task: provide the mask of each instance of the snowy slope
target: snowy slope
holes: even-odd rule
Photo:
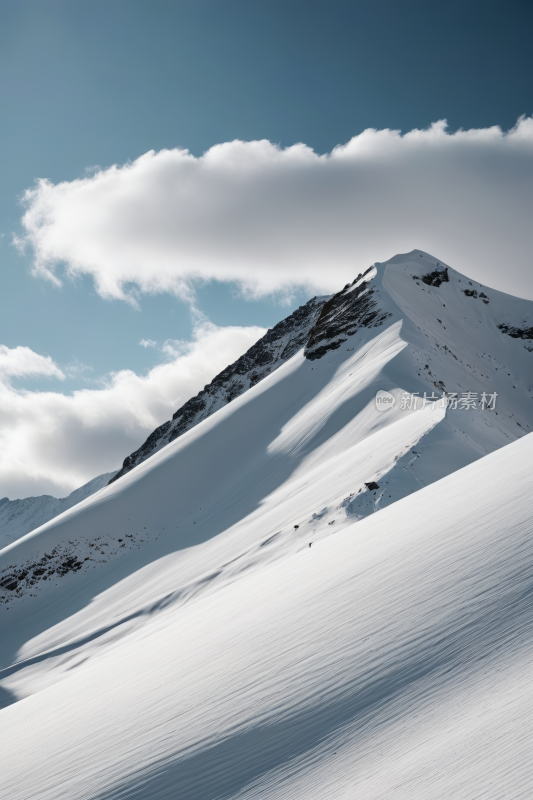
[[[211,383],[177,410],[170,421],[164,423],[153,431],[140,448],[125,458],[121,469],[111,478],[110,483],[118,479],[143,461],[256,384],[290,358],[305,345],[309,334],[327,298],[314,297],[271,329],[242,356],[213,379]]]
[[[117,471],[113,471],[96,477],[64,498],[55,498],[49,495],[45,495],[10,501],[7,497],[0,499],[0,549],[47,522],[69,508],[98,491],[107,484]]]
[[[530,340],[511,334],[531,329],[531,303],[483,289],[418,250],[380,265],[321,305],[303,346],[268,375],[103,489],[0,552],[1,689],[5,707],[0,714],[13,754],[0,784],[9,797],[158,797],[203,798],[238,797],[504,797],[504,765],[514,741],[515,797],[527,797],[532,787],[523,748],[531,745],[526,724],[530,701],[523,666],[530,650],[527,583],[532,564],[529,487],[533,414]],[[439,400],[418,406],[402,403],[402,394],[431,392],[439,386],[447,392],[498,393],[495,409],[463,408]],[[374,400],[378,389],[392,393],[396,404],[381,413]],[[479,725],[490,728],[488,740],[481,739]],[[464,740],[458,744],[453,732],[459,725]]]
[[[72,643],[48,652],[44,662],[68,661],[64,679],[1,711],[4,765],[0,775],[1,795],[16,800],[70,798],[173,798],[201,800],[212,798],[381,798],[438,800],[533,796],[533,692],[530,675],[533,635],[531,596],[533,561],[531,470],[533,466],[533,437],[527,436],[386,510],[276,562],[218,583],[216,573],[206,572],[197,594],[184,604],[176,594],[146,608],[136,627],[123,618],[108,635],[106,645]],[[38,679],[31,673],[44,663],[34,661],[20,674],[12,671],[2,684],[20,693]],[[127,583],[107,591],[109,600],[128,593]],[[155,579],[156,565],[139,576],[138,586]]]

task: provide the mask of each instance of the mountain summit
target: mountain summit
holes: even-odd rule
[[[533,566],[531,471],[533,410],[533,304],[476,284],[426,253],[415,251],[374,265],[331,298],[315,298],[281,323],[152,434],[112,483],[0,551],[0,695],[5,767],[0,774],[0,794],[13,800],[69,798],[178,798],[182,800],[370,798],[530,797],[533,791],[531,757],[533,702],[529,676],[533,640],[530,603]]]
[[[345,352],[351,352],[374,338],[376,330],[397,321],[402,323],[400,336],[406,351],[392,363],[398,368],[392,381],[384,376],[384,387],[394,391],[396,379],[402,378],[402,388],[418,394],[419,404],[440,394],[449,396],[449,410],[478,411],[484,394],[488,396],[484,407],[493,406],[494,413],[480,427],[477,415],[463,413],[452,418],[470,430],[455,429],[453,422],[431,440],[433,456],[437,439],[449,438],[444,456],[449,457],[450,446],[456,450],[451,468],[457,468],[530,430],[533,420],[528,400],[532,398],[532,386],[523,385],[524,376],[530,374],[533,349],[533,303],[500,293],[473,282],[436,259],[419,250],[403,256],[397,256],[384,264],[375,264],[332,297],[315,297],[273,328],[237,361],[228,367],[198,394],[176,411],[172,419],[157,428],[140,448],[126,458],[120,471],[110,479],[111,484],[162,448],[245,392],[288,360],[302,347],[306,360],[317,361],[348,343]],[[445,466],[434,475],[441,477],[451,469]],[[484,430],[489,419],[492,431]],[[494,399],[489,405],[488,395],[495,395]],[[465,399],[465,392],[473,396]]]

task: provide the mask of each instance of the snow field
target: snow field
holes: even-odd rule
[[[528,677],[533,638],[531,592],[533,570],[532,501],[528,488],[533,458],[532,437],[525,438],[327,539],[179,608],[156,614],[122,642],[74,670],[68,678],[2,711],[7,769],[1,778],[6,796],[17,798],[98,797],[203,798],[228,797],[503,798],[532,796],[533,770],[529,753],[533,694]]]

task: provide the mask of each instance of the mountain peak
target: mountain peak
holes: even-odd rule
[[[376,262],[333,296],[313,298],[275,326],[240,358],[214,378],[212,382],[175,412],[172,419],[155,429],[141,447],[126,458],[120,471],[110,479],[112,483],[183,434],[244,393],[278,368],[302,348],[306,359],[315,361],[340,348],[355,336],[354,348],[371,339],[380,328],[402,320],[404,338],[413,348],[422,345],[420,333],[434,341],[433,347],[452,353],[462,349],[466,340],[475,341],[479,349],[491,341],[499,353],[504,343],[502,332],[514,338],[533,339],[533,304],[495,291],[471,281],[432,255],[419,250],[397,255],[385,262]],[[430,383],[440,389],[458,390],[462,384],[440,378]],[[473,331],[471,321],[473,311],[484,318]],[[479,306],[491,307],[480,312]],[[430,360],[434,356],[426,355],[423,360]],[[413,365],[419,378],[418,367]]]

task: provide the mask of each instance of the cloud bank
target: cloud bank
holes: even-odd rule
[[[251,346],[266,330],[256,327],[217,327],[207,322],[197,326],[192,342],[166,342],[162,348],[170,360],[156,366],[144,377],[127,369],[111,374],[100,388],[79,390],[68,396],[58,392],[27,391],[14,388],[9,378],[40,375],[58,378],[64,377],[59,367],[48,357],[44,357],[25,347],[10,348],[0,345],[0,497],[7,496],[11,499],[46,493],[62,497],[99,474],[119,468],[125,456],[138,447],[155,427],[171,417],[175,410]]]
[[[286,293],[296,286],[323,292],[334,291],[369,264],[418,247],[432,253],[444,261],[495,288],[533,297],[531,208],[533,172],[533,118],[523,118],[507,134],[496,127],[447,133],[445,121],[402,135],[397,131],[369,129],[325,155],[318,155],[302,143],[282,149],[267,141],[236,141],[215,146],[198,158],[181,149],[148,152],[133,162],[97,171],[93,176],[56,185],[42,179],[25,194],[25,242],[33,248],[36,272],[58,282],[65,273],[91,275],[101,296],[134,300],[136,292],[172,292],[187,299],[197,280],[235,281],[250,294]]]

